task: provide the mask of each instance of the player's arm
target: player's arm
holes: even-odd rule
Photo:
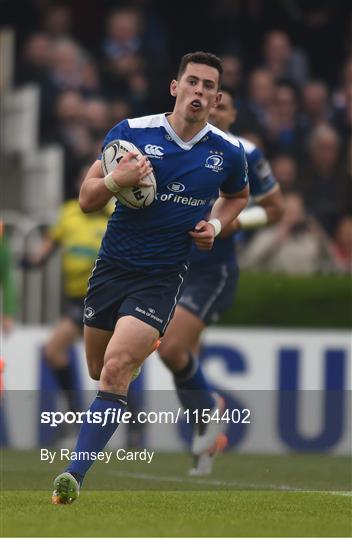
[[[56,249],[58,246],[58,244],[48,233],[43,239],[38,249],[30,258],[31,262],[32,262],[33,266],[38,266],[44,263]]]
[[[229,195],[221,191],[220,195],[214,204],[208,221],[202,220],[196,225],[195,230],[190,233],[199,249],[204,250],[211,250],[215,237],[222,229],[227,227],[234,219],[247,205],[249,197],[248,183],[242,190],[232,195]]]
[[[47,233],[43,238],[40,245],[37,250],[33,253],[24,255],[20,262],[20,266],[25,269],[29,269],[39,267],[45,264],[49,258],[58,247],[59,243],[55,240]]]
[[[263,227],[267,225],[276,223],[281,219],[284,209],[284,202],[280,187],[276,185],[275,189],[259,198],[254,199],[255,204],[249,208],[244,209],[237,218],[230,222],[230,224],[222,229],[220,236],[224,237],[228,236],[241,229],[251,229]]]
[[[229,225],[247,205],[249,198],[248,173],[248,164],[243,146],[240,144],[236,151],[231,154],[232,160],[231,174],[227,178],[221,185],[218,199],[215,201],[208,221],[201,220],[196,226],[195,230],[189,233],[193,238],[197,247],[202,250],[211,250],[215,237],[220,234],[221,230]]]
[[[145,187],[151,186],[150,182],[143,178],[152,172],[152,168],[146,155],[137,160],[135,159],[138,154],[131,152],[125,155],[114,170],[104,177],[100,160],[96,160],[89,170],[84,180],[80,190],[79,199],[80,206],[83,212],[88,213],[97,211],[105,207],[108,202],[121,188],[139,185]]]

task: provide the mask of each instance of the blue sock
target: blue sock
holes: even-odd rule
[[[119,425],[116,421],[116,416],[123,413],[126,407],[126,396],[122,396],[112,393],[102,391],[98,391],[96,398],[91,405],[89,409],[92,414],[99,412],[102,418],[102,423],[96,423],[88,422],[87,417],[85,417],[80,431],[75,449],[75,453],[82,452],[89,452],[89,459],[79,459],[79,453],[76,459],[72,460],[66,471],[71,473],[77,480],[81,484],[86,473],[93,464],[95,459],[91,457],[91,453],[96,453],[102,450],[106,445]],[[113,419],[111,410],[115,410],[115,419]],[[103,421],[106,417],[106,422]]]
[[[189,409],[191,413],[196,410],[199,410],[200,415],[203,409],[213,409],[215,405],[215,401],[212,392],[213,390],[206,379],[198,361],[190,354],[187,366],[181,371],[175,374],[174,377],[177,393],[184,409]]]

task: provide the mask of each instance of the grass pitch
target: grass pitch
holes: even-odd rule
[[[1,457],[2,472],[1,477],[1,536],[47,536],[62,537],[99,536],[339,536],[352,536],[351,462],[348,458],[311,455],[289,455],[279,456],[224,454],[218,458],[212,477],[190,478],[186,473],[191,461],[186,454],[156,454],[151,464],[112,462],[108,464],[96,464],[88,476],[78,501],[69,506],[51,506],[50,501],[53,478],[67,465],[57,461],[51,465],[40,461],[39,452],[23,452],[3,451]]]

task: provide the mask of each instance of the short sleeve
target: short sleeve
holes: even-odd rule
[[[229,195],[234,194],[243,190],[246,186],[248,182],[248,166],[245,152],[241,143],[239,147],[234,147],[231,156],[231,169],[229,177],[221,184],[221,191]]]
[[[250,154],[247,154],[250,195],[255,199],[259,199],[275,189],[277,184],[271,170],[270,164],[260,149],[256,147]]]
[[[104,139],[102,146],[102,152],[107,145],[111,142],[115,140],[131,140],[131,135],[130,131],[131,131],[127,120],[123,120],[123,121],[113,127],[108,133]],[[97,159],[101,160],[102,153],[100,153]]]

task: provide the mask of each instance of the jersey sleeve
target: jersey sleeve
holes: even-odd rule
[[[231,195],[243,190],[246,186],[248,182],[248,166],[245,152],[241,143],[239,147],[235,147],[233,153],[232,157],[231,170],[229,177],[221,184],[220,188],[222,192],[226,194]]]
[[[127,120],[123,120],[123,121],[113,127],[108,133],[105,137],[102,146],[102,151],[97,158],[97,159],[101,160],[103,150],[109,143],[115,140],[124,140],[131,141],[131,137],[130,128]]]
[[[247,154],[248,170],[250,193],[251,197],[255,200],[259,200],[274,190],[278,186],[272,173],[271,168],[269,163],[260,149],[256,147],[251,153]]]

